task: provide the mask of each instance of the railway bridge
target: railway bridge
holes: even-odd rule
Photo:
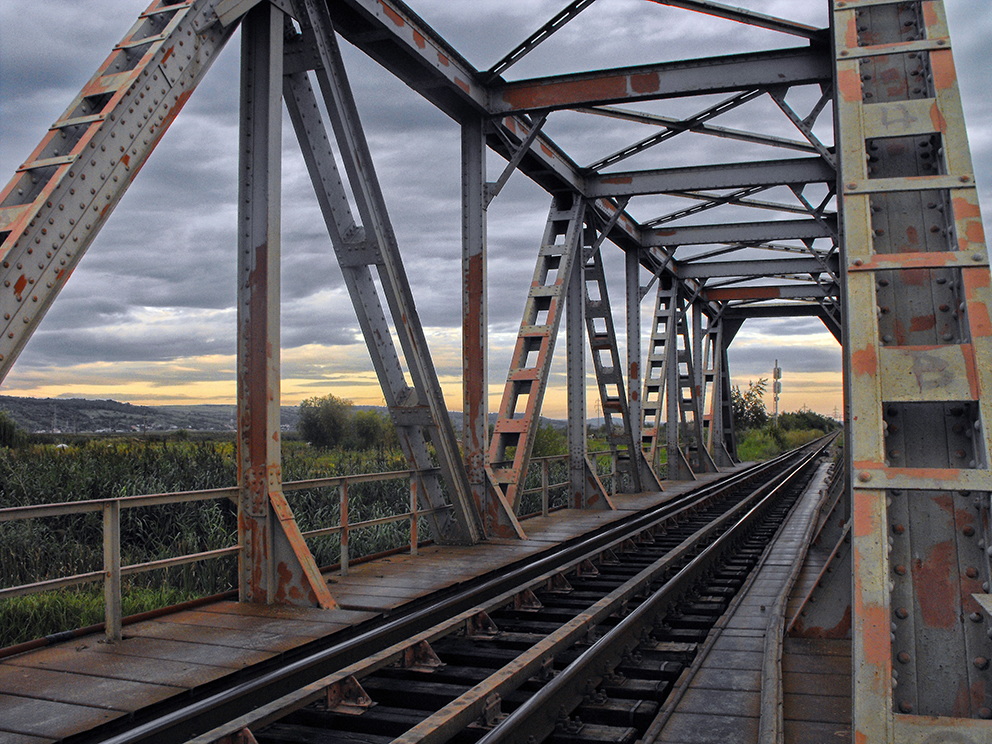
[[[107,643],[71,633],[0,658],[0,741],[25,741],[729,741],[992,742],[990,543],[990,273],[943,0],[828,0],[823,28],[706,0],[645,0],[639,14],[664,13],[755,42],[750,51],[702,58],[677,49],[678,58],[630,67],[537,74],[538,47],[612,0],[573,0],[486,70],[477,69],[437,30],[399,0],[153,0],[0,193],[0,375],[6,375],[133,180],[236,31],[241,49],[237,242],[237,484],[229,489],[0,510],[4,522],[89,510],[103,513],[105,564],[92,574],[0,589],[0,598],[89,581],[105,583]],[[330,574],[319,567],[291,508],[280,460],[280,234],[284,103],[378,381],[408,464],[410,544],[406,552],[357,566],[348,565],[347,477],[317,483],[340,493],[339,562]],[[362,52],[457,124],[461,151],[462,432],[456,436],[400,245],[349,79],[343,42]],[[831,468],[821,446],[756,469],[739,463],[732,414],[728,348],[749,318],[818,318],[842,347],[845,422],[842,453]],[[216,497],[237,503],[238,544],[217,552],[166,559],[158,565],[238,556],[238,597],[131,623],[121,618],[121,578],[144,568],[120,565],[121,509]],[[535,265],[502,394],[489,403],[490,258],[487,212],[517,171],[548,193],[544,234],[533,234]],[[569,454],[562,464],[560,510],[549,504],[549,466],[532,454],[560,336],[565,346]],[[587,449],[587,379],[592,379],[608,435],[609,473]],[[584,137],[599,137],[603,122],[643,135],[583,166]],[[609,300],[609,250],[622,257],[622,303]],[[438,696],[437,710],[417,717],[402,703],[413,695]],[[688,139],[733,143],[701,163]],[[716,122],[766,121],[769,108],[781,118],[771,132]],[[575,611],[555,629],[545,628],[566,606]]]

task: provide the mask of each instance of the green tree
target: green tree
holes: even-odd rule
[[[391,449],[397,447],[399,442],[395,428],[389,417],[375,410],[363,410],[355,413],[351,420],[351,443],[354,448],[364,450],[379,448]]]
[[[768,421],[768,416],[763,399],[764,394],[767,388],[767,378],[762,378],[755,382],[749,381],[747,390],[742,392],[739,386],[733,386],[731,393],[731,398],[735,428],[740,431],[761,428]]]
[[[541,457],[566,454],[568,450],[567,434],[565,430],[555,428],[552,424],[543,421],[538,428],[532,449],[532,457]]]
[[[352,403],[331,394],[321,397],[313,397],[305,400],[300,404],[297,428],[301,437],[313,446],[329,448],[343,444],[349,435]]]
[[[0,410],[0,446],[5,447],[18,447],[26,443],[27,439],[27,435],[17,424],[7,410]]]

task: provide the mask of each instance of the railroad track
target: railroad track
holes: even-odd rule
[[[133,718],[127,730],[98,729],[77,740],[134,743],[242,741],[336,744],[340,742],[633,742],[652,724],[677,679],[744,582],[807,481],[813,466],[833,437],[827,439],[689,493],[554,549],[547,554],[421,604],[323,647],[315,647],[277,667],[246,672],[235,683]]]

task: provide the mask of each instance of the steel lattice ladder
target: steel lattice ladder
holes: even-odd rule
[[[489,451],[493,486],[502,489],[507,501],[516,512],[530,459],[533,442],[537,433],[541,408],[551,366],[555,343],[563,314],[568,281],[573,271],[573,262],[581,251],[585,209],[584,201],[572,194],[555,197],[551,207],[501,401]],[[507,460],[509,448],[513,448],[512,459]]]

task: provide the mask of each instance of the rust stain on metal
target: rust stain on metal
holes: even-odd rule
[[[867,345],[864,349],[858,350],[853,352],[851,358],[852,371],[857,375],[872,376],[876,376],[878,369],[877,350],[872,345]]]
[[[173,45],[166,50],[161,61],[164,64],[174,52],[175,46]]]
[[[936,318],[930,314],[925,316],[916,316],[911,319],[910,332],[919,332],[932,329],[936,326]]]
[[[413,32],[413,38],[415,43],[420,49],[424,49],[426,47],[426,43],[425,39],[419,31],[415,30]]]
[[[862,93],[861,80],[858,70],[843,69],[838,72],[838,88],[843,99],[848,102],[852,103],[861,101]]]
[[[445,55],[439,52],[438,53],[438,60],[441,65],[446,66],[450,66],[450,59]]]
[[[633,379],[639,378],[639,362],[634,361],[630,363],[630,369],[629,376]]]
[[[457,77],[455,77],[454,81],[466,94],[470,93],[471,91],[470,87],[468,83]]]
[[[401,27],[405,25],[405,20],[395,11],[386,4],[383,0],[379,0],[384,13],[396,26]]]
[[[14,292],[18,300],[22,300],[22,294],[27,285],[27,278],[23,273],[19,278],[14,285]]]
[[[893,321],[892,327],[893,335],[895,336],[896,344],[900,346],[906,345],[908,338],[905,324],[899,319]]]
[[[907,242],[911,245],[918,245],[919,241],[919,234],[917,229],[913,226],[909,226],[906,231]]]
[[[858,37],[857,20],[854,13],[850,14],[845,32],[845,46],[849,49],[854,49],[858,47]]]
[[[936,101],[931,107],[930,114],[932,124],[937,132],[946,133],[947,129],[947,123]]]
[[[984,230],[981,221],[970,221],[966,230],[966,238],[971,244],[978,243],[983,244],[985,241]]]
[[[629,176],[617,176],[615,177],[610,177],[602,178],[601,182],[605,184],[629,184],[633,182],[633,178]]]
[[[878,519],[875,514],[870,511],[864,501],[876,498],[873,494],[866,496],[864,492],[855,490],[855,509],[853,525],[852,525],[855,538],[867,537],[878,532],[880,528]]]
[[[922,286],[930,284],[930,276],[927,270],[923,269],[910,269],[902,272],[902,278],[905,284],[913,286]]]
[[[554,158],[555,154],[554,151],[549,148],[543,141],[540,145],[543,152],[548,156]]]
[[[927,28],[935,26],[938,22],[938,15],[935,7],[935,3],[927,2],[922,4],[924,23]]]
[[[125,167],[129,167],[130,161],[130,155],[126,154],[121,157],[121,162],[123,162],[125,166]]]
[[[936,91],[948,90],[956,87],[956,72],[950,50],[936,51],[930,53],[930,62],[933,78],[934,87]]]
[[[970,391],[973,400],[979,400],[981,396],[981,392],[976,364],[976,359],[973,347],[969,344],[961,346],[961,350]]]
[[[931,546],[925,557],[914,559],[912,573],[920,610],[924,623],[930,627],[950,629],[957,623],[960,603],[956,587],[951,578],[956,575],[956,550],[952,541],[944,541]]]
[[[705,293],[706,299],[712,301],[742,299],[740,300],[753,299],[778,299],[781,295],[781,288],[773,286],[760,286],[758,287],[742,287],[710,290]]]
[[[957,197],[952,200],[955,219],[969,219],[981,217],[981,211],[978,204],[974,204],[969,200],[963,197]]]
[[[791,637],[799,637],[813,639],[846,639],[851,637],[852,619],[852,608],[848,604],[840,621],[834,626],[830,628],[824,628],[819,626],[805,627],[801,617],[797,621],[796,625],[790,633]]]
[[[968,303],[968,317],[972,338],[992,336],[992,322],[987,305],[983,302],[973,301]],[[967,282],[966,284],[966,294],[968,293]]]
[[[632,92],[643,94],[656,92],[659,90],[660,80],[659,76],[657,72],[637,74],[630,76],[630,88]]]
[[[535,84],[518,87],[511,87],[503,92],[502,97],[505,103],[514,108],[539,108],[578,102],[591,103],[600,100],[608,100],[626,97],[627,78],[624,74],[590,81],[579,81],[551,84]]]

